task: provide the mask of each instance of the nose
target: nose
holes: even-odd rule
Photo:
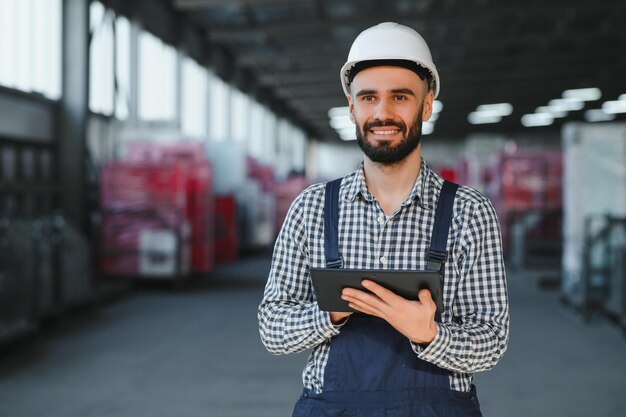
[[[377,103],[374,115],[376,119],[383,120],[389,120],[393,119],[393,113],[391,110],[390,102],[389,104],[386,100],[381,100]]]

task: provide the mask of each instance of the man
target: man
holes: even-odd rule
[[[275,245],[272,266],[259,312],[261,338],[267,349],[277,355],[313,349],[303,373],[304,391],[295,408],[293,416],[481,416],[471,374],[493,368],[506,349],[508,340],[508,298],[498,222],[492,204],[475,190],[462,186],[457,189],[452,209],[442,265],[444,310],[440,317],[436,317],[436,307],[428,290],[419,291],[417,302],[405,299],[368,280],[362,283],[370,292],[344,288],[342,298],[360,313],[324,312],[317,306],[309,275],[310,268],[325,267],[324,228],[325,184],[316,184],[307,189],[294,201]],[[429,119],[441,82],[427,45],[416,31],[395,23],[383,23],[366,30],[355,39],[340,76],[364,158],[361,168],[342,179],[339,191],[338,246],[344,268],[426,270],[430,264],[429,249],[439,195],[444,182],[421,158],[421,121]]]

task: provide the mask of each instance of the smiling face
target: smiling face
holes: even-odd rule
[[[420,141],[422,120],[429,120],[432,110],[433,94],[429,92],[427,83],[412,71],[401,67],[383,66],[369,68],[361,71],[356,75],[350,87],[351,94],[348,98],[351,117],[356,124],[357,140],[366,157],[374,162],[386,165],[391,165],[401,163],[418,148]]]

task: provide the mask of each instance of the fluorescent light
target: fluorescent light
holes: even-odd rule
[[[584,115],[586,121],[590,122],[594,122],[609,121],[613,120],[616,118],[615,114],[606,114],[603,110],[599,109],[593,109],[591,110],[587,110]]]
[[[350,119],[348,116],[341,116],[339,117],[335,117],[331,118],[330,122],[331,128],[332,126],[335,130],[339,130],[341,129],[351,127],[349,128],[354,128],[354,124]]]
[[[563,98],[576,99],[584,101],[594,101],[600,99],[602,95],[600,88],[581,88],[579,89],[570,89],[563,92],[562,96]]]
[[[356,140],[355,126],[350,119],[349,110],[349,106],[343,106],[341,107],[334,107],[328,110],[328,114],[330,121],[330,126],[335,129],[342,140]]]
[[[546,113],[550,114],[555,118],[559,118],[566,117],[568,113],[567,111],[556,110],[552,107],[548,106],[542,106],[535,109],[535,113]]]
[[[425,121],[422,125],[421,132],[423,135],[427,135],[431,134],[434,130],[435,125],[429,121]]]
[[[342,116],[349,116],[349,108],[348,106],[345,106],[341,107],[336,107],[329,109],[328,114],[329,118],[333,119],[331,118]]]
[[[435,100],[434,99],[432,112],[435,113],[439,113],[441,112],[443,108],[443,104],[442,102],[438,100]]]
[[[614,101],[609,101],[605,102],[602,106],[602,110],[606,113],[609,114],[626,113],[626,100],[616,100]]]
[[[509,103],[495,103],[493,104],[485,104],[477,106],[476,110],[468,115],[468,121],[472,124],[482,124],[497,123],[501,121],[503,117],[512,114],[513,110],[513,106]]]
[[[513,113],[513,106],[509,103],[496,103],[494,104],[486,104],[480,105],[476,108],[476,112],[485,113],[489,115],[500,116],[507,116]]]
[[[344,130],[338,132],[341,139],[345,141],[356,140],[356,131],[353,129],[352,131]]]
[[[618,100],[625,101],[626,101],[626,94],[621,94],[618,98]]]
[[[521,117],[521,121],[522,125],[526,127],[545,126],[549,125],[553,123],[554,119],[552,115],[547,113],[536,113],[532,114],[527,114]]]
[[[573,98],[563,98],[559,99],[554,99],[549,101],[548,106],[550,107],[555,111],[576,111],[581,110],[585,107],[585,102],[581,100]]]
[[[472,124],[483,124],[496,123],[501,122],[502,116],[490,114],[487,114],[475,111],[468,115],[468,121]]]

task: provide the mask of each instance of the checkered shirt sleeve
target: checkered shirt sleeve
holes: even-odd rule
[[[292,204],[275,245],[272,265],[263,300],[259,308],[259,317],[261,339],[269,352],[276,354],[286,354],[298,352],[314,347],[338,334],[340,326],[336,326],[331,323],[328,313],[320,310],[314,299],[309,274],[308,249],[308,241],[305,222],[309,220],[303,217],[305,200],[301,194]],[[318,204],[315,200],[308,204]]]
[[[451,371],[461,373],[471,373],[488,370],[495,366],[507,348],[508,340],[509,312],[506,280],[501,248],[500,229],[494,208],[488,200],[484,199],[477,204],[470,222],[466,226],[459,245],[459,253],[455,256],[457,263],[451,262],[446,271],[446,276],[460,276],[454,300],[451,320],[447,322],[437,323],[437,336],[425,349],[413,344],[414,349],[420,358]]]

